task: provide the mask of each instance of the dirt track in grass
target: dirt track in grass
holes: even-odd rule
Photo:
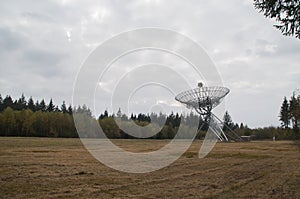
[[[116,171],[105,166],[92,157],[78,139],[38,138],[13,138],[1,137],[0,142],[0,198],[136,198],[300,198],[300,145],[291,141],[261,141],[245,143],[218,143],[210,154],[203,159],[198,159],[198,151],[202,141],[196,141],[181,158],[169,166],[154,172],[143,174],[129,174]],[[114,140],[115,143],[127,150],[136,152],[156,150],[168,142],[168,140]]]

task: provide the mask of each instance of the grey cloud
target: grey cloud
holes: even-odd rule
[[[55,20],[51,17],[45,14],[42,14],[34,12],[23,12],[21,16],[29,20],[35,20],[39,22],[46,23],[44,22],[51,23],[55,22]]]
[[[19,35],[21,34],[12,31],[8,28],[2,27],[0,25],[0,50],[5,51],[9,51],[17,49],[23,42],[23,38]]]
[[[33,60],[38,62],[45,63],[48,65],[54,65],[61,61],[61,59],[67,56],[61,53],[56,53],[49,51],[47,51],[43,49],[34,49],[29,51],[24,54],[24,58],[29,58],[29,60]],[[41,67],[43,67],[42,65]]]
[[[93,1],[53,1],[49,0],[41,1],[28,0],[24,1],[2,1],[0,8],[0,44],[1,92],[18,96],[23,92],[27,95],[33,95],[36,99],[53,97],[57,103],[65,99],[70,102],[73,83],[80,66],[91,51],[99,44],[112,36],[121,32],[140,27],[160,27],[177,31],[189,36],[203,46],[216,64],[226,85],[232,90],[227,99],[227,107],[234,120],[246,122],[252,126],[260,126],[272,124],[278,125],[277,110],[284,95],[288,96],[299,85],[299,81],[300,45],[297,39],[282,36],[273,26],[273,22],[267,19],[253,8],[251,1],[232,0],[228,1],[214,1],[194,0],[185,2],[169,0],[165,1],[113,1],[109,0]],[[136,64],[144,60],[140,57]],[[136,62],[129,60],[128,64]],[[187,67],[184,72],[189,72]],[[189,78],[194,78],[192,73]],[[70,37],[66,36],[69,31]]]

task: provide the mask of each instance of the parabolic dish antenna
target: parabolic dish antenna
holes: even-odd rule
[[[205,87],[202,83],[198,83],[198,87],[194,89],[188,90],[180,93],[174,98],[178,101],[186,105],[188,108],[193,109],[200,115],[199,128],[200,130],[205,123],[209,126],[209,130],[221,141],[230,141],[232,140],[237,141],[241,141],[241,138],[236,134],[228,127],[230,132],[226,133],[221,128],[225,125],[217,116],[212,113],[212,109],[220,104],[223,98],[228,94],[230,90],[225,87],[217,86]]]

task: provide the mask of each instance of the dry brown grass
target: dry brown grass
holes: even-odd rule
[[[119,172],[108,168],[93,158],[82,145],[79,139],[26,138],[2,138],[0,140],[0,198],[118,198],[300,198],[300,155],[299,146],[293,142],[287,141],[281,141],[275,142],[267,141],[244,143],[218,143],[211,153],[205,159],[198,159],[198,151],[202,141],[195,141],[190,149],[178,160],[170,166],[155,172],[144,174],[131,174]],[[157,149],[166,144],[168,140],[114,140],[117,144],[130,151],[148,151]]]

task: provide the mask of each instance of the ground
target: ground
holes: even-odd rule
[[[154,172],[143,174],[131,174],[119,172],[105,166],[92,157],[82,145],[79,139],[41,138],[11,138],[1,137],[0,142],[0,198],[125,198],[300,198],[300,147],[296,142],[288,141],[254,141],[247,143],[218,143],[211,153],[203,159],[198,159],[198,151],[202,141],[195,141],[190,149],[178,160],[169,166]],[[114,142],[129,151],[144,151],[156,149],[166,144],[169,140],[115,140]]]

